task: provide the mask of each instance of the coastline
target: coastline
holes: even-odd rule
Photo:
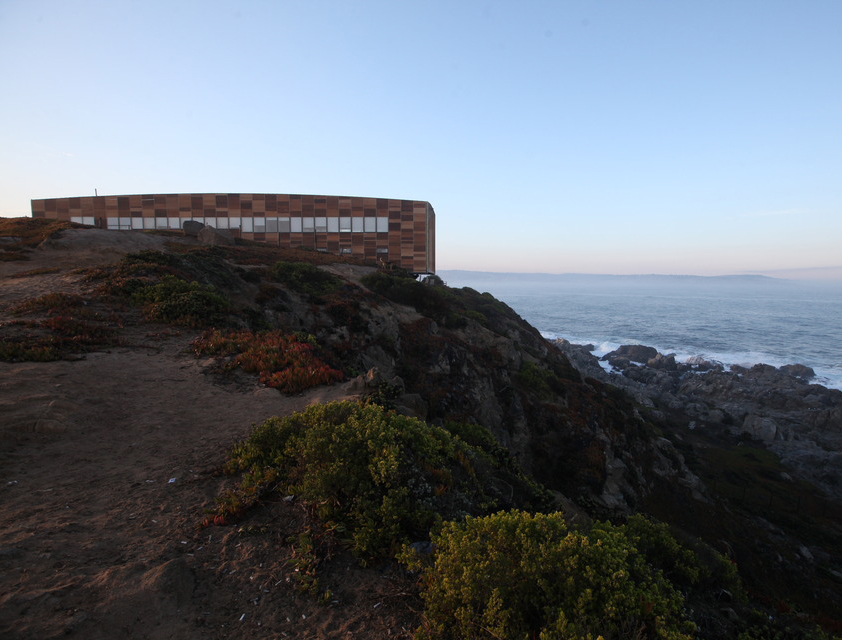
[[[815,383],[842,391],[842,330],[837,319],[842,316],[842,283],[739,276],[725,277],[679,276],[625,276],[525,274],[501,274],[443,271],[451,286],[467,286],[480,291],[487,291],[510,306],[548,339],[563,338],[576,344],[594,344],[600,357],[623,344],[648,344],[664,354],[675,353],[677,362],[695,357],[748,368],[761,363],[777,367],[800,362],[816,371]]]
[[[810,368],[814,373],[808,382],[829,389],[842,391],[842,363],[836,370],[813,363],[808,360],[784,361],[784,359],[757,352],[710,352],[689,348],[666,349],[656,344],[639,345],[651,347],[664,356],[672,355],[678,364],[690,364],[698,360],[702,360],[719,365],[726,371],[733,367],[748,369],[758,365],[767,365],[778,369],[782,367],[799,365]],[[597,339],[593,340],[538,329],[542,336],[549,341],[563,340],[580,347],[592,346],[589,352],[599,360],[624,345],[641,343],[624,343]]]
[[[689,362],[680,362],[674,355],[660,353],[654,348],[641,345],[623,345],[597,358],[593,344],[579,345],[562,338],[550,341],[563,352],[581,375],[620,388],[629,393],[638,405],[657,421],[668,415],[684,424],[687,429],[729,434],[737,439],[746,438],[759,442],[779,456],[782,461],[815,484],[830,498],[842,503],[842,391],[816,383],[813,370],[801,364],[790,364],[777,367],[761,363],[745,367],[696,358]]]

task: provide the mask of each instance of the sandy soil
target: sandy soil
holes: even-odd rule
[[[411,581],[391,566],[364,569],[340,550],[324,564],[322,584],[333,593],[325,604],[295,590],[287,538],[302,527],[304,507],[293,499],[268,505],[238,525],[203,528],[197,526],[225,483],[232,481],[216,473],[232,443],[246,436],[252,424],[274,415],[285,415],[313,403],[348,397],[350,383],[317,389],[292,398],[253,383],[227,385],[205,371],[205,364],[185,351],[193,335],[142,324],[123,330],[126,345],[86,355],[77,361],[0,364],[0,638],[120,638],[353,638],[407,637],[417,621]],[[96,238],[68,231],[62,241],[34,252],[31,262],[0,264],[0,332],[11,303],[52,291],[85,293],[87,285],[74,269],[113,260],[125,251],[126,232],[99,232]],[[21,277],[20,271],[57,270]]]

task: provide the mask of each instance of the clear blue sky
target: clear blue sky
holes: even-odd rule
[[[438,269],[613,273],[735,273],[842,266],[842,3],[838,0],[604,0],[537,2],[401,1],[158,2],[0,0],[0,216],[29,215],[30,198],[150,192],[261,192],[357,195],[429,200],[437,211]]]

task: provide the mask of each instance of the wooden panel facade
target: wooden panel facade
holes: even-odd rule
[[[32,200],[32,217],[72,221],[105,229],[128,230],[159,229],[180,229],[185,220],[195,220],[230,232],[233,236],[288,248],[305,247],[338,254],[348,254],[393,264],[416,273],[435,273],[435,213],[429,202],[375,198],[286,194],[229,194],[148,194],[117,196],[94,196]]]

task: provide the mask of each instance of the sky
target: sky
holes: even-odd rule
[[[436,210],[437,268],[511,272],[716,274],[761,273],[791,277],[842,277],[842,1],[743,0],[369,1],[161,1],[0,0],[0,216],[30,215],[30,199],[85,195],[198,192],[296,193],[428,200]]]

